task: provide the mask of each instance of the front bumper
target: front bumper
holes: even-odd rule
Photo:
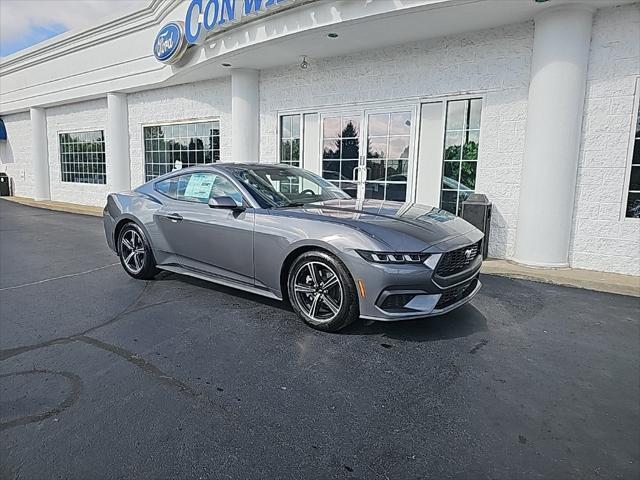
[[[441,261],[447,252],[478,242],[479,238],[461,239],[462,245],[449,246],[443,253],[433,253],[423,264],[405,264],[375,263],[364,260],[355,252],[347,252],[345,261],[358,287],[360,311],[361,318],[379,321],[394,321],[415,319],[445,314],[458,308],[473,299],[481,287],[479,273],[482,263],[482,254],[478,255],[461,270],[442,276],[438,274]]]
[[[381,313],[375,316],[365,315],[360,315],[363,319],[379,321],[390,321],[411,320],[434,316],[443,315],[458,308],[472,300],[478,292],[482,285],[478,278],[473,279],[474,284],[469,293],[453,303],[441,308],[436,308],[438,302],[443,294],[421,294],[418,296],[432,297],[431,303],[435,306],[422,310],[418,310],[411,312],[394,313],[385,311],[376,306]]]

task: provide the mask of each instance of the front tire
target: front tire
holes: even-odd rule
[[[353,280],[346,268],[337,258],[322,251],[310,251],[302,254],[295,260],[289,271],[287,283],[288,296],[293,308],[306,324],[318,330],[330,332],[338,331],[356,320],[359,316],[359,301]]]
[[[160,271],[158,271],[151,247],[142,229],[136,223],[128,223],[122,228],[118,237],[118,252],[121,264],[126,272],[132,277],[138,279],[151,279]]]

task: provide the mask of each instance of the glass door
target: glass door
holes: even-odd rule
[[[360,166],[361,138],[363,116],[360,112],[353,114],[335,114],[324,115],[321,122],[322,148],[322,177],[336,185],[354,198],[358,197],[359,185],[358,171]]]
[[[367,113],[366,128],[366,157],[364,165],[365,183],[364,197],[385,200],[406,202],[411,156],[413,113],[410,109],[402,111],[394,111]]]
[[[366,198],[385,200],[406,201],[409,197],[408,187],[413,169],[414,159],[413,147],[415,107],[409,107],[394,109],[371,109],[348,113],[331,113],[323,115],[321,125],[322,163],[322,176],[355,198],[361,199]]]

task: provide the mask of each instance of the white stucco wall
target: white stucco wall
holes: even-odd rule
[[[197,121],[202,121],[206,119],[220,119],[220,155],[221,161],[229,161],[231,154],[231,89],[230,78],[221,79],[150,90],[128,95],[130,156],[131,162],[131,181],[134,188],[144,183],[144,165],[143,126],[161,123],[182,122],[190,120]]]
[[[483,31],[408,44],[346,56],[312,60],[310,69],[302,70],[296,65],[262,71],[260,83],[261,113],[261,161],[276,162],[277,142],[277,113],[282,110],[303,109],[310,111],[318,107],[343,105],[415,97],[432,98],[445,95],[480,94],[485,98],[482,120],[476,191],[487,194],[494,204],[490,249],[490,256],[507,258],[513,253],[519,192],[519,181],[524,145],[524,131],[533,37],[533,24],[529,22]]]
[[[640,98],[634,97],[636,81],[640,76],[640,4],[600,10],[595,13],[590,53],[583,125],[583,133],[577,180],[571,260],[572,267],[640,275],[640,219],[625,218],[624,192],[629,187],[625,174],[631,159],[630,136],[636,120],[633,116],[634,107]]]
[[[14,186],[14,195],[18,196],[33,197],[33,179],[31,155],[31,125],[29,112],[24,112],[3,116],[2,119],[6,127],[8,139],[7,141],[0,142],[0,171],[6,172],[12,179]]]
[[[107,194],[111,191],[109,174],[107,174],[107,185],[66,182],[61,182],[61,164],[59,152],[59,133],[93,130],[106,130],[106,99],[99,99],[50,108],[46,109],[51,200],[97,206],[104,206]],[[110,162],[107,157],[106,162]]]

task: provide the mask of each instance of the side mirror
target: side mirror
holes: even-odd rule
[[[228,196],[219,196],[215,197],[211,197],[208,202],[210,208],[228,209],[239,210],[244,210],[244,208],[236,203],[236,202],[232,197]]]

